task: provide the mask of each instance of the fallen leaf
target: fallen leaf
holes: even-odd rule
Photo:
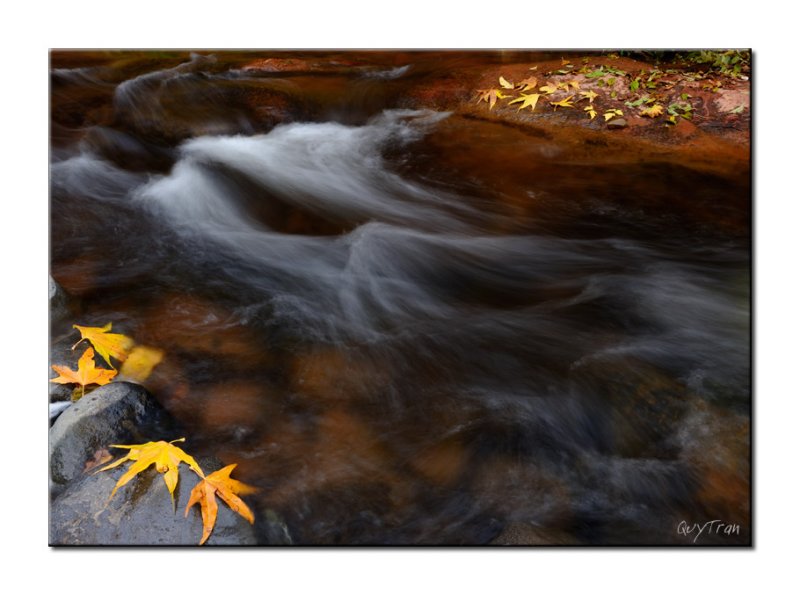
[[[229,477],[231,473],[238,464],[232,464],[210,474],[198,483],[193,489],[186,507],[184,516],[187,517],[190,509],[195,503],[200,505],[203,524],[203,534],[199,544],[202,545],[209,537],[215,524],[218,508],[216,496],[220,497],[232,510],[246,519],[253,525],[254,517],[252,512],[238,494],[246,495],[254,493],[258,489]]]
[[[502,87],[506,89],[512,89],[516,86],[514,84],[506,80],[504,77],[500,76],[499,78],[499,82]]]
[[[637,107],[641,105],[647,101],[649,101],[650,97],[648,95],[644,95],[646,96],[641,97],[634,101],[631,101],[625,102],[625,105],[629,107]]]
[[[135,461],[119,479],[112,492],[109,500],[113,497],[118,489],[126,484],[136,475],[154,464],[158,472],[164,474],[164,480],[174,504],[174,492],[179,476],[178,467],[181,462],[188,464],[191,469],[201,477],[205,477],[203,472],[194,459],[178,447],[172,445],[176,442],[183,442],[186,438],[181,438],[168,443],[164,441],[151,442],[135,445],[109,445],[114,448],[129,449],[129,453],[124,457],[111,464],[101,468],[98,472],[111,469],[128,460]]]
[[[137,345],[132,350],[120,368],[120,377],[140,383],[145,381],[150,375],[154,367],[162,361],[164,352],[159,349],[142,345]]]
[[[590,120],[592,120],[596,117],[597,113],[592,105],[591,105],[584,107],[584,111],[586,111],[588,116],[589,116]]]
[[[577,90],[578,89],[580,88],[580,82],[577,80],[571,80],[566,83],[567,87],[567,91],[571,87]]]
[[[538,82],[537,78],[533,77],[529,77],[517,83],[517,87],[523,92],[527,91],[531,89],[535,89]]]
[[[743,112],[744,110],[744,105],[742,104],[730,110],[729,113],[735,114],[739,114]]]
[[[539,88],[540,91],[546,94],[550,94],[554,93],[559,90],[558,89],[558,85],[554,83],[547,83],[547,84]]]
[[[561,107],[567,107],[571,108],[574,107],[572,101],[573,95],[571,95],[559,101],[550,101],[550,104],[554,106],[554,108]]]
[[[622,110],[618,109],[608,109],[603,115],[606,122],[607,122],[611,119],[617,116],[623,116],[623,114]]]
[[[87,473],[96,467],[110,461],[113,457],[108,450],[104,449],[100,449],[95,451],[93,458],[86,461],[84,468],[84,473]]]
[[[589,99],[589,103],[593,103],[593,101],[598,95],[597,93],[591,90],[587,90],[589,91],[580,91],[579,93],[582,97],[582,99]]]
[[[478,90],[479,96],[478,102],[485,101],[489,102],[490,107],[491,111],[496,103],[497,99],[509,97],[507,95],[503,95],[501,91],[497,89],[489,89],[487,90]]]
[[[109,370],[101,368],[96,368],[94,360],[94,350],[89,346],[78,361],[78,368],[76,372],[65,366],[59,365],[51,365],[52,369],[60,375],[49,382],[63,384],[74,383],[80,385],[82,390],[79,398],[83,396],[85,387],[92,384],[103,385],[108,384],[117,374],[117,370]]]
[[[530,106],[532,111],[534,111],[538,101],[540,97],[540,94],[524,94],[508,103],[510,105],[518,102],[522,102],[522,104],[519,108],[518,111]]]
[[[110,322],[103,327],[85,327],[77,325],[72,326],[81,333],[81,340],[74,345],[73,350],[82,340],[88,340],[97,351],[98,354],[113,368],[109,357],[113,357],[121,362],[125,360],[128,352],[132,347],[134,343],[132,339],[122,334],[109,333],[113,325]]]
[[[649,107],[645,107],[640,110],[640,115],[652,118],[654,118],[664,113],[664,108],[659,104],[655,104]]]

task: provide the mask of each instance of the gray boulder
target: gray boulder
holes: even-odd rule
[[[93,458],[95,452],[112,444],[126,444],[140,439],[147,427],[157,424],[162,411],[156,402],[141,386],[125,382],[113,382],[95,390],[72,405],[58,417],[49,432],[49,454],[51,482],[56,489],[82,476],[85,463]]]
[[[70,313],[69,306],[69,298],[61,286],[49,275],[49,308],[51,320],[53,322],[61,321],[68,317]]]
[[[175,510],[162,476],[152,466],[118,490],[113,499],[108,500],[116,483],[129,466],[127,462],[119,467],[90,475],[84,474],[51,502],[50,519],[50,545],[197,545],[202,537],[203,529],[200,509],[197,504],[189,510],[188,517],[184,518],[184,511],[192,489],[200,479],[184,463],[179,466],[179,479],[175,492]],[[255,529],[243,518],[218,499],[219,508],[215,527],[205,545],[253,545],[257,543]],[[222,464],[214,458],[198,458],[197,462],[206,472],[221,468]]]

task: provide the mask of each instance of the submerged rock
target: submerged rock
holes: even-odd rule
[[[84,474],[51,503],[50,526],[50,545],[197,545],[202,537],[203,525],[199,506],[193,506],[184,519],[184,513],[192,488],[199,482],[199,477],[182,463],[179,468],[179,479],[175,492],[175,508],[162,477],[152,466],[118,490],[112,499],[108,500],[116,483],[127,469],[126,465],[92,475]],[[206,545],[253,545],[257,542],[255,530],[244,518],[235,513],[219,500],[219,507],[216,523]],[[220,468],[222,464],[214,458],[198,458],[197,462],[205,470]]]
[[[110,444],[129,443],[133,439],[138,439],[144,426],[157,424],[161,409],[150,395],[140,386],[125,382],[115,382],[99,388],[82,398],[59,416],[49,433],[50,476],[53,483],[62,486],[82,475],[86,461],[91,459],[97,450],[105,448]]]
[[[607,124],[608,129],[614,130],[615,129],[622,129],[627,127],[629,122],[624,118],[617,118],[610,120]]]

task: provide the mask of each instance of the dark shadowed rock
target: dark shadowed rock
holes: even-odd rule
[[[127,470],[128,463],[119,467],[92,475],[83,474],[51,503],[50,526],[50,545],[197,545],[202,537],[203,527],[199,506],[193,506],[185,518],[184,513],[192,489],[200,478],[184,464],[180,465],[179,481],[175,493],[175,510],[162,476],[152,466],[118,490],[109,502],[109,497],[119,477]],[[206,545],[253,545],[257,542],[254,529],[244,518],[235,513],[219,500],[219,506],[216,524]],[[222,464],[214,458],[198,458],[197,462],[207,472],[221,468]]]
[[[81,399],[59,416],[49,433],[49,455],[51,480],[56,486],[66,484],[82,475],[86,461],[91,459],[97,450],[105,448],[110,444],[129,443],[133,439],[139,439],[144,427],[156,424],[162,414],[159,406],[141,386],[125,382],[114,382],[95,390]]]

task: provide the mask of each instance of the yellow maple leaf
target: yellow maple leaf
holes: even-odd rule
[[[572,104],[572,99],[575,95],[571,95],[559,101],[550,101],[550,104],[554,106],[554,109],[558,107],[567,107],[571,108],[575,106]]]
[[[654,118],[664,113],[664,108],[659,104],[655,104],[648,107],[643,107],[640,112],[640,115],[652,118]]]
[[[255,493],[257,489],[230,477],[231,472],[238,464],[232,464],[210,474],[193,488],[183,516],[187,517],[190,509],[195,503],[200,505],[203,524],[203,534],[199,544],[202,545],[209,537],[215,524],[218,508],[216,496],[220,497],[230,508],[253,524],[254,520],[253,513],[238,495],[245,495]]]
[[[580,84],[578,80],[571,80],[566,83],[566,87],[568,91],[570,87],[571,87],[577,90],[578,89],[580,88]]]
[[[518,111],[530,106],[532,111],[534,111],[540,96],[540,94],[522,94],[521,96],[509,102],[509,105],[519,102],[523,104],[519,107]]]
[[[489,102],[490,110],[495,106],[497,99],[509,97],[507,95],[503,95],[501,91],[493,88],[494,89],[482,90],[478,91],[479,95],[478,102],[485,101]]]
[[[65,366],[59,365],[51,365],[52,369],[60,375],[49,381],[61,384],[74,383],[81,386],[81,396],[76,398],[82,397],[86,386],[91,384],[104,385],[109,383],[117,375],[117,370],[109,370],[100,368],[96,368],[94,360],[94,350],[90,347],[85,350],[78,362],[78,368],[76,372]]]
[[[151,465],[155,465],[157,472],[164,474],[164,480],[174,504],[174,491],[178,481],[179,472],[178,467],[181,462],[188,464],[191,469],[201,477],[205,477],[204,473],[194,459],[178,447],[172,445],[176,442],[183,442],[186,438],[181,438],[168,443],[164,441],[151,442],[135,445],[109,445],[114,448],[129,449],[128,455],[98,470],[103,471],[113,468],[128,460],[135,461],[119,479],[112,492],[109,500],[113,497],[118,489],[126,484],[135,476],[146,469]]]
[[[586,111],[588,116],[589,116],[590,120],[592,120],[596,117],[597,113],[592,105],[591,105],[584,107],[584,111]]]
[[[555,93],[558,89],[559,88],[557,84],[553,83],[547,83],[547,84],[539,88],[539,89],[542,93],[549,94]]]
[[[597,93],[591,90],[587,90],[589,91],[580,91],[579,93],[582,97],[582,99],[588,99],[590,103],[593,103],[593,101],[598,95]]]
[[[603,115],[606,122],[607,122],[611,119],[617,116],[623,116],[623,112],[619,109],[608,109]]]
[[[132,339],[122,334],[109,333],[112,327],[110,322],[103,327],[87,327],[76,325],[72,326],[81,333],[81,339],[73,346],[73,350],[82,340],[88,340],[97,351],[98,354],[112,367],[110,356],[122,362],[127,358],[128,351],[131,349],[134,343]]]
[[[120,376],[140,383],[145,381],[150,375],[154,367],[162,361],[164,352],[159,349],[142,345],[137,345],[132,350],[120,368]]]
[[[499,77],[499,82],[502,87],[506,89],[512,89],[516,86],[514,84],[508,81],[502,76]]]

